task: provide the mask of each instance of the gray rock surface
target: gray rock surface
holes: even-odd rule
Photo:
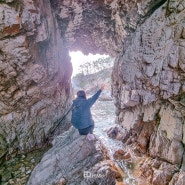
[[[94,164],[102,159],[102,156],[97,154],[94,144],[86,139],[86,136],[80,136],[77,130],[72,127],[69,131],[66,132],[62,135],[57,137],[53,142],[53,147],[47,152],[45,154],[40,163],[36,167],[32,173],[27,185],[32,185],[32,184],[36,185],[58,183],[61,178],[67,180],[69,184],[75,183],[75,180],[77,184],[83,176],[83,172]]]
[[[105,160],[108,156],[107,157],[106,151],[102,144],[98,140],[93,141],[89,141],[85,136],[80,136],[77,130],[72,127],[62,135],[58,136],[53,142],[53,147],[47,152],[45,154],[40,163],[36,166],[31,175],[27,185],[42,185],[59,184],[63,182],[67,184],[74,185],[89,185],[94,183],[99,184],[115,184],[117,178],[121,176],[117,168],[113,162]]]

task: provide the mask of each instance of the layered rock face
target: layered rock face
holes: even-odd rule
[[[117,121],[128,131],[124,139],[141,153],[147,153],[152,158],[144,162],[141,166],[144,176],[148,178],[150,184],[180,184],[184,184],[185,175],[184,168],[184,118],[185,103],[184,100],[185,91],[184,84],[184,61],[185,63],[184,55],[185,51],[184,49],[185,43],[184,26],[185,14],[184,9],[185,1],[169,1],[159,8],[137,28],[124,53],[123,56],[117,58],[117,62],[114,67],[113,74],[113,94],[115,98],[115,102],[117,109]],[[174,172],[177,174],[173,176]],[[175,172],[180,171],[180,173]]]
[[[12,1],[0,1],[0,89],[0,157],[7,153],[7,151],[11,152],[17,149],[20,150],[26,150],[37,146],[43,143],[51,131],[54,127],[56,122],[63,116],[69,107],[71,90],[70,78],[72,69],[68,52],[65,47],[54,15],[49,2],[44,0],[36,1],[27,0],[23,1]]]

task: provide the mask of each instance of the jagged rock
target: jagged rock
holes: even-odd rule
[[[176,31],[174,27],[170,27],[170,23],[165,16],[165,9],[160,8],[149,18],[145,22],[135,33],[132,43],[126,50],[124,56],[120,58],[119,63],[120,69],[118,69],[118,73],[113,73],[113,80],[120,82],[119,86],[115,84],[116,89],[120,89],[119,94],[122,104],[120,108],[128,107],[132,107],[136,105],[141,104],[146,105],[159,99],[159,96],[161,96],[165,99],[178,94],[181,86],[180,79],[181,71],[174,71],[169,67],[168,62],[169,55],[172,56],[171,50],[172,48],[181,47],[180,45],[177,46],[173,37],[172,32]],[[125,83],[122,84],[120,80],[117,80],[117,76],[122,77],[122,79]],[[176,28],[180,24],[179,19],[176,23]],[[175,53],[174,52],[174,58],[180,56]],[[160,46],[156,45],[160,42]],[[176,51],[179,49],[175,49],[172,51]],[[164,7],[168,6],[165,3]],[[164,54],[162,51],[165,51],[165,56]],[[113,94],[117,97],[116,93]],[[163,30],[167,30],[164,33]],[[141,40],[138,38],[142,38]]]
[[[131,158],[130,154],[127,152],[123,150],[117,150],[113,155],[114,159],[119,160],[126,160]]]
[[[114,127],[112,127],[107,130],[106,131],[108,136],[114,139],[116,139],[122,141],[127,137],[128,133],[127,134],[126,130],[124,130],[121,126],[117,125]]]
[[[148,184],[159,185],[164,185],[169,184],[169,183],[173,176],[173,174],[177,169],[177,167],[166,162],[161,161],[158,159],[153,159],[149,158],[145,160],[140,164],[140,175],[147,179]]]
[[[122,50],[126,44],[123,44],[127,36],[135,30],[140,19],[144,20],[148,14],[151,14],[158,6],[164,2],[163,0],[157,0],[159,1],[151,0],[145,0],[139,1],[135,0],[131,2],[114,0],[110,1],[98,1],[94,0],[90,1],[86,0],[84,2],[78,1],[59,1],[53,2],[53,6],[57,11],[57,13],[62,32],[65,37],[67,44],[68,48],[74,50],[80,50],[86,53],[103,53],[114,54],[122,51]]]
[[[65,185],[66,184],[66,180],[63,178],[62,178],[58,181],[60,182],[56,185]]]
[[[113,78],[113,95],[115,99],[115,104],[117,108],[117,122],[130,134],[126,143],[133,147],[133,146],[143,153],[149,152],[150,157],[161,159],[173,164],[178,164],[179,168],[182,164],[182,159],[184,151],[184,147],[182,143],[184,143],[184,105],[182,100],[184,96],[184,39],[183,35],[184,31],[183,21],[185,16],[184,9],[184,1],[175,2],[170,0],[159,8],[150,16],[146,19],[140,27],[139,25],[130,39],[128,37],[127,47],[124,51],[123,55],[117,57],[113,70],[112,76]],[[151,183],[166,184],[159,181],[164,171],[160,170],[149,177]],[[150,128],[147,134],[142,130],[145,123],[148,123],[149,128]],[[172,101],[174,98],[176,102]],[[169,178],[166,182],[169,182]]]
[[[170,185],[181,185],[185,184],[185,172],[178,172],[180,173],[175,173],[172,179],[169,184]]]
[[[133,144],[137,151],[139,151],[142,153],[146,153],[148,149],[148,146],[150,142],[150,138],[156,126],[156,122],[154,121],[142,122],[144,121],[139,120],[139,116],[140,118],[142,114],[141,108],[140,110],[138,106],[135,110],[138,110],[138,112],[135,111],[136,114],[134,116],[133,111],[133,110],[128,112],[129,111],[125,112],[129,114],[125,114],[124,117],[125,119],[126,117],[127,121],[122,118],[121,117],[122,123],[121,122],[122,127],[117,125],[115,128],[110,128],[107,132],[108,136],[122,141],[128,145],[129,145]],[[150,114],[147,116],[145,116],[145,120],[148,116],[147,120],[151,118],[151,116]],[[127,120],[127,118],[128,115],[132,115],[133,117],[129,116]],[[120,116],[120,118],[122,114],[121,112]],[[133,121],[128,121],[128,120],[132,120]],[[146,110],[146,108],[143,109]]]
[[[123,125],[123,128],[127,130],[128,133],[131,129],[135,128],[139,128],[137,127],[139,126],[141,121],[140,120],[142,113],[143,115],[141,108],[139,107],[135,107],[137,108],[133,107],[135,108],[129,110],[127,109],[123,111],[122,110],[119,116],[119,120],[122,127]]]
[[[101,2],[93,1],[87,1],[83,2],[79,1],[42,1],[37,2],[30,0],[22,0],[18,1],[10,0],[3,0],[0,5],[0,78],[1,82],[0,87],[0,98],[1,134],[3,138],[1,147],[3,151],[0,155],[4,155],[9,147],[9,152],[16,148],[20,150],[25,150],[33,148],[43,144],[48,135],[54,127],[54,123],[63,116],[69,106],[70,102],[71,87],[70,85],[71,67],[67,49],[77,50],[82,49],[85,53],[94,52],[103,52],[116,54],[124,48],[123,42],[128,32],[133,32],[136,28],[140,18],[145,19],[147,15],[151,13],[161,1],[148,0],[137,3],[131,2],[125,5],[125,3],[117,0]],[[126,13],[130,18],[125,18]]]
[[[156,122],[154,120],[153,122],[149,122],[143,123],[140,133],[139,132],[138,137],[136,141],[138,150],[142,151],[142,153],[146,153],[148,149],[148,146],[150,143],[151,136],[154,130]]]
[[[1,2],[0,5],[0,66],[0,108],[0,156],[2,156],[8,152],[10,153],[17,149],[23,151],[43,145],[49,134],[55,126],[56,122],[63,117],[70,104],[71,88],[70,82],[71,70],[72,72],[71,65],[69,62],[70,58],[62,40],[59,29],[49,2],[42,1],[36,2],[24,0],[15,2],[10,0],[5,3]],[[65,127],[65,122],[62,123]]]
[[[159,127],[158,127],[160,131],[165,131],[166,133],[166,137],[171,140],[174,139],[178,141],[182,141],[182,136],[183,118],[182,114],[178,111],[176,111],[172,105],[168,104],[167,105],[163,105],[160,110],[159,114],[160,118],[160,123]]]
[[[181,168],[182,171],[185,171],[185,152],[182,157],[182,161]]]
[[[85,179],[81,182],[81,185],[101,184],[105,184],[110,185],[121,183],[119,184],[122,185],[121,182],[122,184],[123,175],[120,169],[118,169],[112,161],[104,161],[100,163],[99,163],[92,168],[86,172],[87,178],[83,178]]]
[[[64,180],[68,184],[92,184],[91,181],[98,183],[100,182],[104,184],[112,184],[118,176],[121,178],[120,172],[118,170],[112,163],[108,162],[98,163],[102,160],[107,158],[104,150],[101,150],[101,143],[98,143],[98,141],[90,141],[84,136],[80,136],[77,130],[72,127],[66,132],[62,135],[57,137],[53,142],[53,147],[47,152],[45,154],[40,163],[36,166],[31,175],[27,185],[39,185],[63,183]]]
[[[154,157],[158,157],[162,159],[164,159],[172,163],[173,164],[181,164],[182,160],[183,152],[184,152],[184,148],[181,142],[180,142],[176,140],[170,140],[166,137],[166,133],[162,131],[154,134],[153,134],[151,138],[149,151],[151,156]]]
[[[142,107],[143,111],[143,121],[145,122],[149,122],[155,120],[156,120],[157,116],[158,111],[159,112],[162,102],[156,102],[151,104],[150,104]]]
[[[167,104],[162,106],[160,112],[159,111],[160,119],[160,123],[157,132],[152,135],[150,143],[150,155],[154,157],[158,157],[166,160],[174,164],[181,164],[184,148],[181,142],[182,142],[182,132],[183,124],[182,126],[183,120],[182,122],[183,118],[181,114],[181,113],[173,109],[173,105]]]

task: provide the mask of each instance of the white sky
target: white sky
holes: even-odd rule
[[[79,73],[78,69],[80,65],[85,63],[91,61],[97,60],[98,58],[107,57],[107,55],[102,55],[98,54],[94,55],[93,54],[85,55],[80,51],[75,51],[77,52],[69,52],[70,58],[71,56],[71,61],[73,68],[73,72],[72,76],[74,76],[78,73]]]

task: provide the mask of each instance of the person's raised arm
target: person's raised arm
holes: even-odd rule
[[[106,85],[102,84],[100,90],[97,91],[92,97],[87,100],[90,107],[94,104],[99,97],[101,93],[105,86]]]

